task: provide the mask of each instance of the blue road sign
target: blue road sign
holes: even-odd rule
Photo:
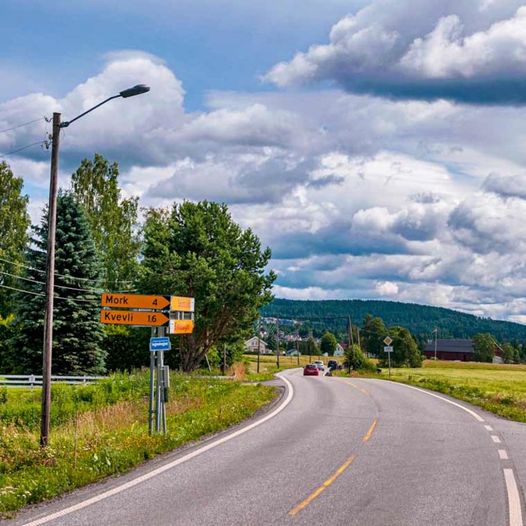
[[[167,351],[171,350],[171,343],[169,337],[151,337],[150,340],[150,352],[163,351]]]

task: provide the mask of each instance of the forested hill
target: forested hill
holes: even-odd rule
[[[364,316],[368,314],[381,317],[387,326],[401,325],[408,328],[412,333],[421,338],[430,338],[434,328],[438,326],[440,338],[468,338],[482,332],[489,332],[500,341],[526,341],[526,325],[478,317],[448,309],[415,304],[385,301],[365,300],[332,300],[306,301],[276,299],[262,310],[263,316],[302,320],[316,330],[328,329],[334,332],[344,332],[347,324],[346,318],[350,316],[353,323],[361,326]]]

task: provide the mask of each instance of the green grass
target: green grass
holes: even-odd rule
[[[426,360],[421,368],[412,369],[408,368],[393,368],[391,380],[397,381],[434,390],[471,403],[506,418],[526,423],[526,365],[509,365],[436,361]],[[375,377],[388,378],[388,370],[384,367],[381,374]]]
[[[275,390],[269,387],[202,378],[193,378],[175,373],[172,377],[171,398],[167,405],[168,435],[147,435],[148,377],[146,373],[134,375],[120,375],[99,385],[75,387],[61,386],[54,390],[52,431],[49,448],[41,449],[38,444],[38,424],[34,417],[39,405],[39,390],[9,391],[7,397],[0,395],[0,400],[6,399],[0,407],[0,516],[7,517],[25,505],[51,498],[106,476],[124,472],[150,458],[240,422],[271,401],[275,396]]]

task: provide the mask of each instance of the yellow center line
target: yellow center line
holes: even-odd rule
[[[349,467],[356,457],[357,456],[353,455],[343,464],[338,468],[334,474],[330,477],[319,487],[313,492],[304,500],[294,507],[289,513],[290,516],[294,516],[306,507],[322,493],[326,489]]]
[[[371,437],[376,427],[377,423],[377,418],[375,418],[369,429],[366,434],[363,438],[363,442],[367,442]]]
[[[370,396],[370,393],[365,389],[354,384],[350,382],[344,382],[346,383],[350,386],[358,390],[367,396]]]

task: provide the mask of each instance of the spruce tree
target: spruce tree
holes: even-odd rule
[[[61,192],[58,197],[57,206],[56,253],[55,262],[55,287],[52,373],[57,374],[102,374],[105,370],[105,351],[101,348],[102,332],[99,321],[99,292],[97,288],[101,273],[101,266],[84,212],[71,194]],[[27,251],[27,260],[30,268],[27,276],[31,281],[26,282],[25,289],[35,294],[24,294],[20,301],[17,316],[21,329],[13,348],[17,350],[12,369],[26,373],[39,373],[42,369],[42,354],[45,299],[45,268],[48,232],[48,219],[46,211],[39,227],[34,228],[35,235],[32,246]]]

